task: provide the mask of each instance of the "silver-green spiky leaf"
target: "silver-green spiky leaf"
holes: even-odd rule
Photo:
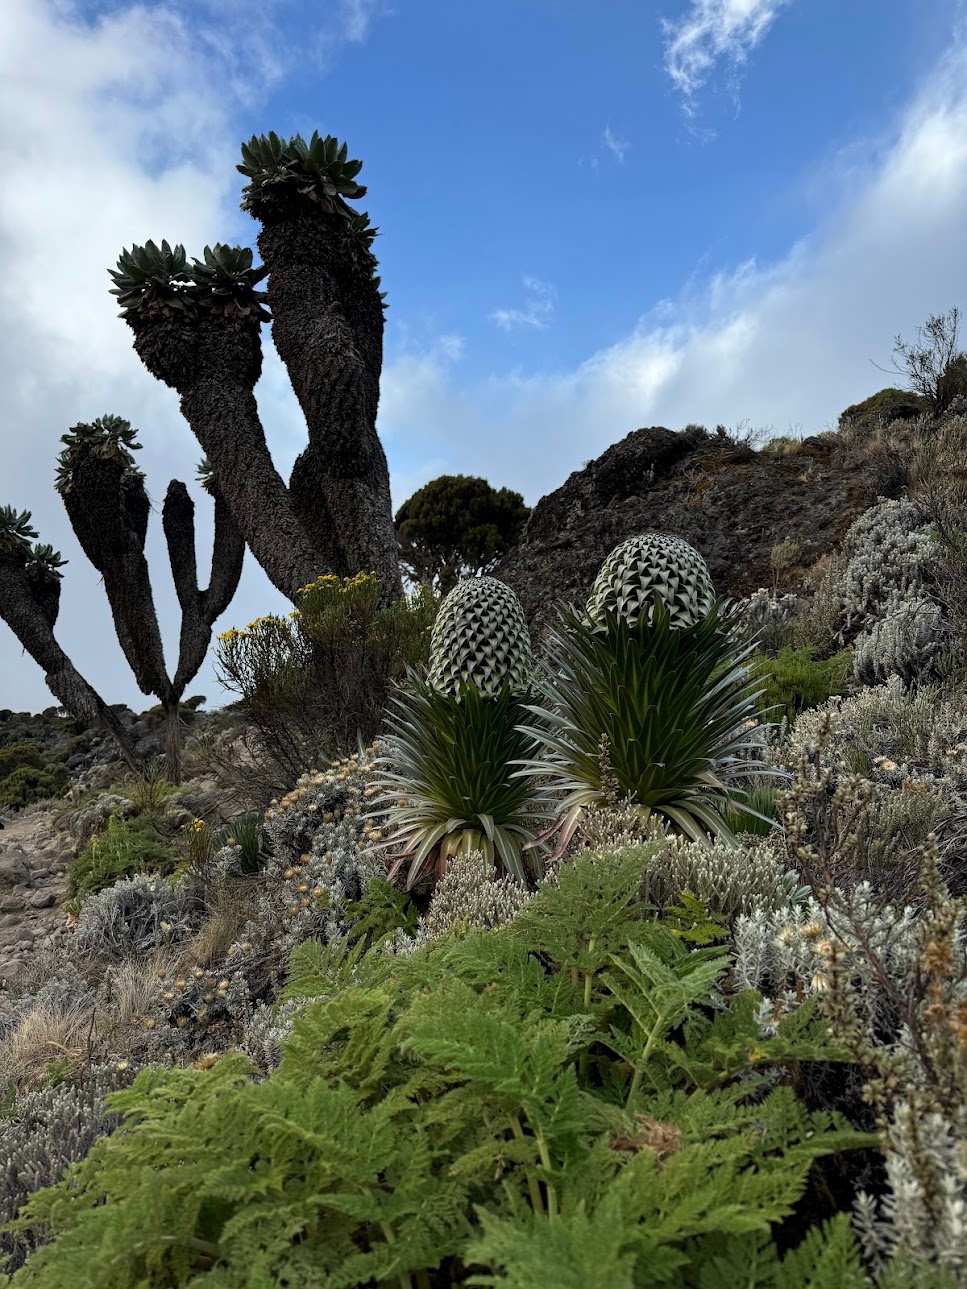
[[[31,511],[18,512],[10,505],[0,506],[0,554],[27,554],[30,550],[30,543],[38,537],[38,533],[30,526]]]
[[[204,261],[193,258],[193,266],[190,271],[191,285],[188,295],[191,303],[216,315],[248,317],[262,321],[270,320],[270,315],[262,305],[268,297],[267,292],[256,290],[256,284],[265,278],[268,272],[266,267],[253,268],[253,254],[250,248],[217,243],[214,248],[207,246],[203,250]]]
[[[510,587],[496,578],[483,576],[462,580],[442,601],[431,635],[428,683],[440,692],[458,695],[461,682],[472,684],[483,694],[494,696],[509,681],[512,691],[523,691],[529,684],[534,670],[529,630],[519,599]]]
[[[697,550],[681,538],[658,532],[648,532],[628,539],[617,546],[605,561],[594,583],[587,605],[588,617],[600,628],[608,609],[633,627],[640,613],[647,610],[649,624],[653,618],[655,599],[661,599],[669,615],[671,626],[676,629],[693,626],[710,612],[716,598],[707,564]]]
[[[186,308],[185,292],[190,282],[185,246],[177,245],[173,248],[164,239],[160,248],[150,240],[143,245],[133,245],[130,251],[122,250],[116,270],[108,270],[115,284],[111,289],[122,308],[121,317],[131,313],[160,312],[168,316]]]

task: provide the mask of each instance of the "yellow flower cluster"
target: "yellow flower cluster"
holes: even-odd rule
[[[343,577],[341,587],[338,575],[330,573],[322,575],[313,582],[297,589],[299,594],[306,594],[313,591],[331,588],[337,588],[344,593],[356,586],[378,581],[376,571],[372,569],[369,573],[363,572],[358,573],[352,577]]]
[[[246,630],[250,632],[258,628],[263,624],[281,625],[284,620],[276,615],[264,615],[257,618],[248,624]]]
[[[248,633],[232,628],[218,635],[217,640],[225,642],[230,642],[237,638],[247,638]]]

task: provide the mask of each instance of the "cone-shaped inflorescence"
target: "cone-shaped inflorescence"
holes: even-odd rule
[[[495,696],[508,680],[512,691],[519,692],[527,689],[533,673],[533,662],[529,632],[519,599],[511,588],[496,578],[483,576],[466,579],[459,583],[442,601],[432,630],[428,676],[428,683],[440,692],[458,695],[461,682],[472,684],[484,695]]]
[[[117,716],[77,671],[56,640],[53,631],[58,616],[62,566],[66,562],[47,544],[30,544],[37,534],[30,524],[31,512],[18,512],[7,505],[0,508],[0,617],[12,631],[24,649],[44,671],[47,686],[64,708],[80,721],[100,725],[114,735],[123,758],[133,770],[141,767],[133,744]]]
[[[710,612],[715,599],[711,577],[704,559],[689,543],[680,538],[657,532],[648,532],[628,539],[617,546],[606,559],[594,583],[587,605],[587,613],[592,622],[600,628],[606,611],[610,610],[633,627],[640,613],[647,611],[647,621],[652,622],[655,600],[660,599],[666,608],[672,628],[676,629],[693,626]]]

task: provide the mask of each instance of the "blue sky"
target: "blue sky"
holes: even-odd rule
[[[492,0],[486,5],[440,0],[148,0],[140,5],[94,0],[5,0],[0,9],[0,107],[31,127],[1,140],[0,245],[3,255],[0,367],[4,477],[0,502],[31,510],[42,537],[68,556],[58,633],[62,645],[107,700],[145,707],[115,643],[103,589],[81,553],[51,484],[58,439],[72,424],[112,410],[140,428],[149,491],[159,504],[170,477],[192,481],[200,451],[179,414],[177,398],[141,368],[109,294],[107,272],[123,245],[166,237],[196,254],[219,239],[254,245],[256,225],[239,210],[238,143],[252,133],[333,132],[361,159],[389,306],[379,428],[389,457],[395,506],[439,473],[478,473],[535,503],[586,461],[641,424],[741,423],[806,434],[833,424],[842,407],[881,387],[896,333],[910,337],[928,314],[965,304],[967,281],[967,8],[958,0]],[[301,448],[305,430],[265,327],[265,373],[257,392],[268,439],[283,475]],[[41,673],[0,623],[0,706],[38,710],[52,703]],[[286,607],[249,556],[239,592],[219,629]],[[178,620],[156,514],[149,550],[165,640],[174,650]],[[225,702],[208,663],[190,689]],[[203,533],[210,524],[204,495],[194,489]]]

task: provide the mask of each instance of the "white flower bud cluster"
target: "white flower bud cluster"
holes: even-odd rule
[[[879,1203],[865,1191],[858,1194],[854,1209],[856,1230],[866,1256],[879,1271],[902,1251],[916,1266],[930,1266],[954,1273],[954,1283],[961,1284],[967,1268],[967,1152],[963,1133],[937,1113],[920,1111],[907,1101],[898,1104],[888,1130],[886,1165],[888,1191]]]

